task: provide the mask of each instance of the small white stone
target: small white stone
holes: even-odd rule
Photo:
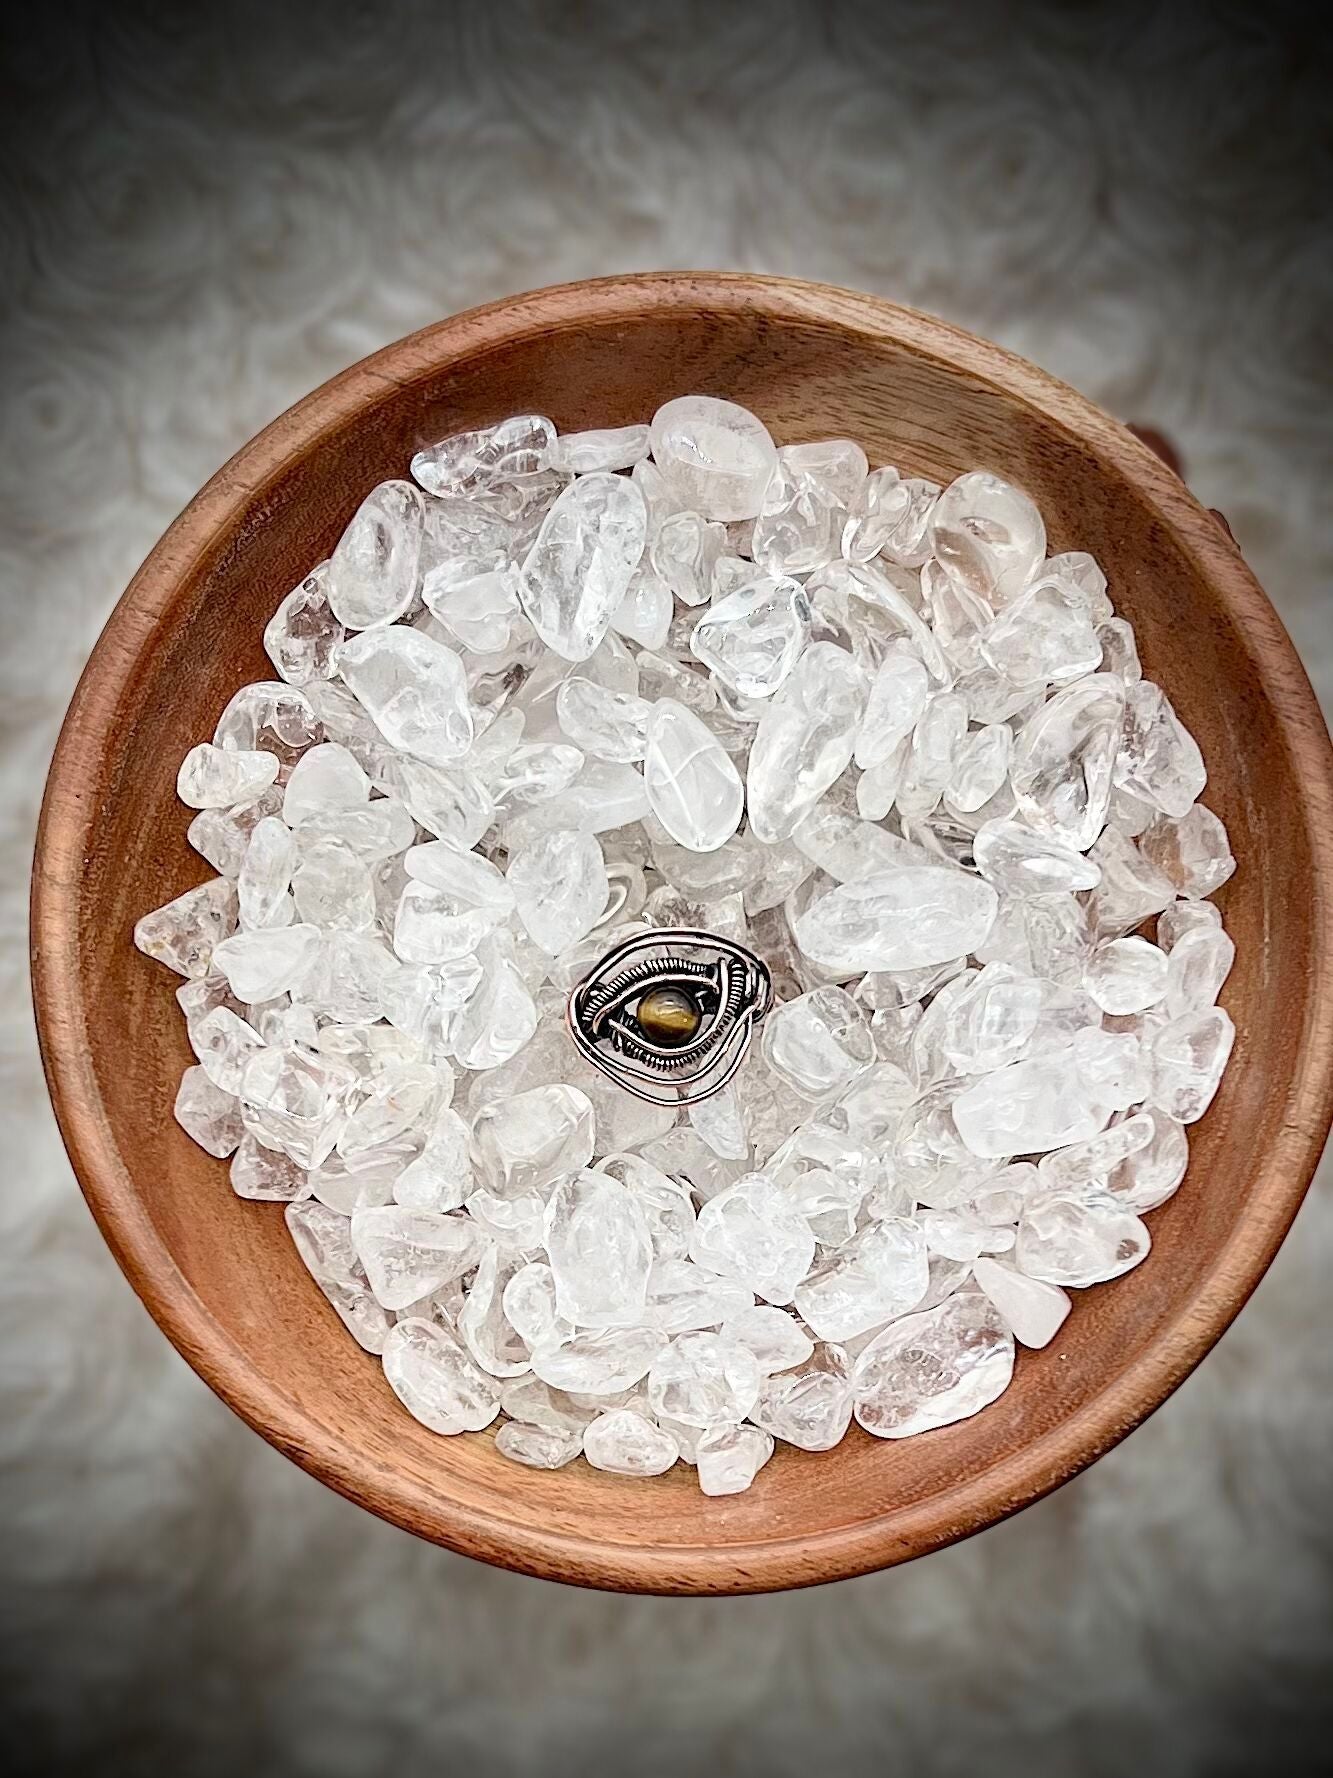
[[[742,697],[761,698],[771,696],[789,676],[805,644],[810,624],[810,608],[803,590],[796,581],[784,575],[754,575],[714,601],[690,634],[690,650],[723,684]]]
[[[695,1458],[701,1492],[709,1496],[722,1496],[744,1492],[751,1486],[757,1473],[771,1458],[774,1448],[773,1436],[757,1427],[748,1425],[713,1427],[698,1441]]]
[[[406,613],[417,589],[426,511],[420,491],[405,480],[380,483],[364,500],[330,557],[326,587],[328,602],[338,622],[356,631],[387,624]]]
[[[473,1269],[488,1248],[484,1238],[468,1218],[393,1205],[358,1210],[351,1219],[351,1239],[376,1299],[387,1309],[404,1309]]]
[[[864,1348],[854,1369],[855,1413],[859,1425],[879,1438],[905,1438],[968,1418],[996,1399],[1009,1384],[1014,1364],[1014,1336],[987,1295],[971,1292],[948,1297],[938,1307],[896,1320]]]
[[[611,472],[630,469],[648,456],[651,444],[649,427],[643,423],[617,428],[588,430],[559,436],[551,449],[549,460],[552,467],[567,473]]]
[[[983,1158],[1040,1152],[1089,1138],[1103,1129],[1111,1108],[1091,1090],[1080,1053],[1072,1047],[1047,1056],[1017,1061],[979,1078],[952,1102],[953,1120],[969,1151]]]
[[[298,761],[286,783],[282,811],[283,819],[289,827],[296,828],[308,819],[325,818],[333,814],[361,809],[368,802],[370,787],[369,777],[351,752],[339,743],[326,742],[311,748]]]
[[[549,1198],[545,1220],[545,1244],[556,1283],[558,1306],[562,1317],[583,1327],[631,1326],[643,1313],[653,1254],[647,1220],[633,1193],[609,1175],[584,1169],[562,1178]]]
[[[1101,868],[1094,857],[1089,857],[1049,835],[1038,833],[1015,820],[997,819],[984,823],[974,835],[973,854],[978,869],[984,878],[1005,895],[1024,896],[1095,889],[1101,879]]]
[[[977,1284],[995,1306],[1018,1342],[1030,1348],[1039,1349],[1049,1344],[1068,1315],[1071,1306],[1069,1296],[1058,1286],[1032,1278],[996,1261],[982,1257],[973,1262],[972,1272]]]
[[[642,760],[647,749],[647,729],[653,706],[635,694],[610,690],[583,676],[573,674],[561,683],[555,700],[560,728],[579,749],[594,758],[630,764]]]
[[[609,886],[601,846],[592,833],[558,829],[536,838],[510,857],[507,878],[521,922],[535,944],[552,956],[561,954],[589,933],[601,918],[608,899]]]
[[[218,1006],[192,1025],[188,1033],[192,1047],[209,1079],[225,1093],[233,1097],[239,1094],[245,1065],[251,1054],[263,1047],[263,1041],[251,1025],[225,1006]]]
[[[787,1370],[806,1361],[814,1351],[814,1343],[792,1314],[767,1304],[757,1304],[726,1317],[719,1329],[725,1339],[745,1345],[752,1351],[764,1376]]]
[[[1164,692],[1150,681],[1139,681],[1126,689],[1124,725],[1114,770],[1115,784],[1170,817],[1185,817],[1205,787],[1206,773],[1198,745],[1179,720]]]
[[[1200,1119],[1215,1095],[1235,1041],[1235,1025],[1222,1008],[1212,1007],[1177,1018],[1158,1031],[1152,1041],[1151,1065],[1152,1073],[1151,1097],[1153,1105],[1178,1122],[1188,1124]]]
[[[789,838],[802,818],[850,762],[869,687],[864,671],[846,650],[821,641],[808,648],[761,716],[749,759],[747,789],[750,823],[755,836],[767,845]]]
[[[1236,945],[1219,925],[1204,923],[1179,935],[1169,950],[1165,1010],[1171,1019],[1207,1009],[1215,1003],[1234,961]]]
[[[383,1352],[384,1377],[412,1416],[437,1433],[448,1435],[479,1430],[491,1423],[499,1410],[499,1390],[494,1380],[481,1371],[457,1340],[438,1323],[410,1317],[396,1323],[387,1336]]]
[[[365,632],[343,643],[337,654],[337,670],[389,744],[434,764],[449,765],[463,758],[473,742],[475,725],[469,701],[466,672],[460,656],[440,642],[405,625],[392,625]]]
[[[1102,645],[1079,590],[1057,575],[1043,574],[1034,578],[980,635],[980,653],[996,671],[1016,684],[1062,684],[1094,671],[1102,661]]]
[[[409,471],[425,491],[436,496],[487,494],[494,485],[536,475],[548,468],[556,436],[552,422],[539,414],[514,415],[487,427],[456,433],[415,453]]]
[[[659,407],[650,425],[653,457],[674,496],[684,505],[713,520],[753,519],[759,513],[768,483],[777,462],[777,449],[765,426],[751,413],[737,404],[705,396],[682,396]]]
[[[566,660],[587,660],[602,641],[624,597],[643,552],[648,518],[642,495],[632,481],[610,474],[593,474],[575,480],[552,505],[523,564],[519,595],[524,611],[547,646]]]
[[[247,1130],[267,1146],[280,1149],[299,1165],[313,1171],[330,1155],[346,1120],[348,1100],[357,1082],[353,1071],[336,1060],[293,1046],[286,1048],[267,1047],[254,1053],[246,1064],[241,1091],[242,1113]]]
[[[601,1415],[586,1428],[583,1438],[583,1454],[593,1468],[620,1475],[643,1477],[664,1474],[678,1460],[679,1450],[675,1439],[651,1420],[628,1408],[618,1408]]]
[[[1145,857],[1169,882],[1180,895],[1195,899],[1211,896],[1234,874],[1236,862],[1231,852],[1226,830],[1219,818],[1201,804],[1196,804],[1181,818],[1161,817],[1141,835],[1139,846]]]
[[[644,784],[651,811],[680,845],[694,852],[711,852],[723,845],[738,828],[744,804],[744,790],[735,766],[708,727],[685,706],[670,699],[659,699],[652,707],[647,721]]]
[[[655,1329],[628,1327],[582,1332],[558,1345],[537,1348],[532,1354],[532,1367],[537,1376],[553,1388],[587,1393],[627,1389],[645,1376],[655,1358],[667,1343],[667,1336]]]
[[[518,969],[509,958],[492,951],[485,956],[481,980],[456,1015],[450,1028],[450,1041],[459,1066],[477,1071],[499,1067],[527,1044],[538,1026],[537,1009]]]
[[[1168,958],[1157,946],[1140,937],[1127,937],[1112,940],[1098,947],[1087,964],[1084,974],[1084,986],[1091,997],[1104,1012],[1119,1015],[1135,1013],[1158,1004],[1167,992]]]
[[[245,1134],[231,1160],[230,1178],[233,1189],[239,1197],[252,1201],[271,1202],[289,1202],[306,1197],[310,1191],[310,1175],[283,1153],[263,1147],[252,1136]]]
[[[839,886],[811,903],[793,924],[794,936],[805,955],[820,966],[847,973],[918,968],[971,953],[984,941],[994,921],[999,901],[991,885],[945,866],[902,867]]]
[[[762,1375],[758,1361],[749,1347],[709,1331],[692,1331],[679,1334],[656,1358],[648,1374],[648,1396],[654,1412],[702,1429],[738,1423],[746,1417],[757,1401]]]
[[[202,1066],[192,1066],[183,1073],[174,1104],[174,1116],[186,1133],[208,1153],[224,1159],[238,1147],[244,1133],[240,1107],[235,1096],[225,1091],[211,1080]]]
[[[973,471],[960,476],[941,494],[931,513],[930,540],[935,556],[960,585],[999,609],[1016,600],[1045,556],[1046,533],[1043,519],[1028,495],[988,471]]]
[[[209,743],[203,743],[191,749],[182,763],[177,778],[177,795],[186,805],[198,809],[232,807],[254,801],[277,779],[280,763],[276,755],[263,751],[242,751],[219,748]]]
[[[509,1420],[496,1433],[495,1448],[502,1456],[536,1469],[553,1470],[563,1468],[578,1456],[582,1449],[582,1432],[562,1432]]]
[[[1086,851],[1097,838],[1106,819],[1124,706],[1124,689],[1118,678],[1097,672],[1055,694],[1028,719],[1017,736],[1011,768],[1011,783],[1022,821],[1077,851]]]
[[[538,1086],[480,1108],[472,1129],[472,1152],[481,1178],[494,1190],[510,1198],[546,1186],[564,1174],[577,1172],[589,1165],[594,1151],[594,1110],[587,1095],[574,1086],[562,1083]]]
[[[333,671],[333,655],[346,633],[329,605],[327,594],[327,562],[314,570],[281,602],[264,632],[264,647],[283,681],[301,687],[313,680],[329,678]]]
[[[287,924],[293,919],[293,902],[288,894],[297,860],[297,848],[294,836],[283,820],[274,814],[259,821],[253,829],[237,878],[237,888],[240,922],[246,928],[257,928]]]
[[[1140,1214],[1155,1209],[1173,1195],[1185,1177],[1189,1158],[1188,1139],[1184,1126],[1155,1107],[1148,1106],[1142,1114],[1152,1125],[1152,1135],[1148,1143],[1129,1154],[1112,1170],[1105,1182],[1107,1193],[1122,1207]]]
[[[788,1209],[778,1188],[763,1174],[750,1174],[710,1199],[701,1209],[691,1238],[690,1257],[703,1268],[734,1279],[767,1301],[780,1306],[791,1302],[813,1259],[815,1242],[806,1221]]]
[[[841,988],[828,985],[774,1007],[763,1024],[763,1054],[770,1067],[803,1097],[817,1101],[843,1092],[875,1059],[874,1044],[865,1012],[855,999]]]
[[[850,1423],[853,1404],[851,1369],[845,1349],[836,1345],[818,1345],[807,1362],[764,1380],[751,1419],[774,1437],[808,1451],[829,1450],[841,1441]]]

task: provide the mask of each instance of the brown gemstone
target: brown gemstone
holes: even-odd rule
[[[660,987],[648,990],[638,1002],[635,1016],[640,1029],[652,1043],[673,1047],[684,1045],[697,1033],[701,1023],[701,1011],[695,999],[683,990],[673,987]]]

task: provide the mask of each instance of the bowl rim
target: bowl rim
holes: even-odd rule
[[[447,1502],[365,1460],[249,1362],[185,1280],[147,1214],[114,1140],[93,1072],[80,985],[77,936],[81,873],[98,813],[86,769],[181,574],[207,554],[291,451],[311,446],[392,386],[530,334],[678,310],[746,313],[892,340],[1034,409],[1073,440],[1088,444],[1139,492],[1214,588],[1245,642],[1282,739],[1306,783],[1303,814],[1312,856],[1313,980],[1328,975],[1333,949],[1333,751],[1315,694],[1285,629],[1230,537],[1147,445],[1079,393],[1020,357],[947,322],[873,296],[822,284],[744,273],[660,271],[556,285],[492,302],[419,330],[342,371],[266,426],[212,477],[155,545],[112,612],[80,677],[53,753],[35,843],[30,926],[33,998],[42,1060],[59,1128],[80,1186],[113,1255],[161,1329],[216,1394],[250,1426],[319,1480],[380,1517],[457,1552],[539,1577],[618,1590],[667,1594],[730,1594],[818,1584],[897,1564],[984,1529],[1049,1493],[1118,1443],[1178,1388],[1238,1314],[1275,1254],[1314,1173],[1333,1112],[1333,1010],[1311,998],[1288,1109],[1252,1207],[1190,1298],[1144,1353],[1061,1423],[977,1476],[960,1475],[948,1491],[866,1522],[809,1538],[648,1548],[540,1527],[513,1528],[503,1516]]]

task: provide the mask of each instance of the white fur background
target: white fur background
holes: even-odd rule
[[[77,672],[122,585],[172,516],[221,461],[277,412],[346,363],[427,320],[509,291],[625,267],[756,268],[848,283],[932,309],[1029,354],[1118,412],[1173,432],[1202,498],[1224,509],[1326,694],[1331,690],[1330,361],[1328,58],[1273,8],[1043,7],[499,4],[481,6],[325,5],[302,18],[276,7],[64,8],[9,44],[0,171],[0,500],[4,1183],[0,1198],[0,1749],[20,1772],[353,1774],[430,1769],[513,1775],[717,1773],[1222,1774],[1323,1769],[1332,1635],[1333,1348],[1328,1303],[1333,1207],[1317,1185],[1273,1271],[1222,1346],[1157,1417],[1090,1473],[1015,1521],[909,1568],[801,1595],[713,1603],[600,1597],[499,1573],[418,1544],[323,1491],[231,1418],[156,1332],[102,1247],[75,1188],[43,1095],[24,983],[25,876],[44,767]]]

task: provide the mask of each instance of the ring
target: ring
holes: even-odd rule
[[[572,991],[567,1004],[567,1026],[581,1054],[611,1080],[650,1104],[689,1106],[720,1091],[732,1080],[745,1056],[754,1029],[772,1004],[770,971],[758,957],[736,942],[701,931],[681,929],[639,933],[612,949]]]

